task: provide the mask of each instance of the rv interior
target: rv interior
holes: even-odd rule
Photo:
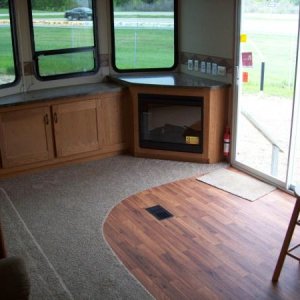
[[[299,71],[297,67],[299,52],[299,0],[62,0],[58,1],[22,0],[0,0],[0,299],[294,299],[298,299],[300,291],[298,214],[300,210],[300,138]]]

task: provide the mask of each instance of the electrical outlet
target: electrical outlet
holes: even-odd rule
[[[198,71],[199,69],[199,61],[198,60],[194,60],[194,71]]]
[[[211,64],[212,63],[208,62],[206,64],[206,72],[207,74],[211,74]]]
[[[201,61],[201,68],[200,69],[201,73],[206,73],[206,62],[205,61]]]
[[[188,62],[188,70],[192,71],[193,69],[193,60],[189,59]]]
[[[212,63],[212,75],[215,75],[213,76],[217,75],[218,65],[216,63]]]
[[[217,74],[220,76],[225,76],[226,74],[226,67],[224,66],[218,66],[217,69]]]

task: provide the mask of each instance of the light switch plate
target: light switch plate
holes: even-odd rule
[[[207,74],[211,74],[211,64],[212,63],[208,62],[206,64],[206,72]]]
[[[198,71],[199,69],[199,61],[198,60],[194,60],[194,71]]]
[[[189,59],[188,62],[188,70],[192,71],[193,69],[193,60]]]
[[[201,68],[200,69],[201,73],[206,73],[206,62],[205,61],[201,61]]]
[[[212,63],[212,75],[215,75],[213,76],[217,75],[218,65],[216,63]]]

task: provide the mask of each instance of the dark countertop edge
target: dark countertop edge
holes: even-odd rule
[[[50,101],[65,98],[63,99],[78,97],[101,94],[109,92],[118,92],[122,90],[122,86],[111,82],[102,82],[104,83],[99,83],[85,84],[70,86],[61,87],[48,89],[38,90],[23,93],[19,93],[2,97],[0,97],[0,108],[21,105]]]
[[[125,87],[136,86],[162,87],[175,88],[184,88],[188,89],[195,88],[200,88],[217,89],[231,86],[231,84],[229,83],[221,82],[203,78],[194,76],[187,74],[182,74],[184,77],[195,78],[196,81],[212,82],[214,84],[212,85],[184,85],[178,84],[180,85],[175,85],[151,83],[131,82],[124,79],[118,77],[124,77],[128,76],[128,80],[129,79],[133,77],[139,77],[143,78],[143,76],[146,78],[165,76],[171,75],[169,74],[164,73],[160,74],[154,74],[152,75],[148,73],[146,74],[138,74],[134,75],[130,74],[114,75],[108,75],[107,78],[109,81],[117,83]],[[180,77],[182,75],[179,73],[172,74]]]

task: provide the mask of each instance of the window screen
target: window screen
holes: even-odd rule
[[[0,1],[0,63],[0,88],[7,87],[17,82],[18,76],[16,58],[17,51],[14,29],[13,9],[11,1],[5,0],[7,1]]]
[[[41,79],[52,79],[64,77],[71,77],[96,72],[98,68],[97,53],[97,42],[95,38],[96,34],[95,9],[95,1],[89,0],[83,1],[79,0],[75,1],[66,0],[56,1],[44,1],[30,0],[29,5],[32,34],[33,60],[34,59],[37,76]]]
[[[175,68],[177,59],[176,56],[177,40],[176,36],[177,18],[177,1],[173,0],[111,0],[112,20],[112,44],[113,51],[112,58],[114,68],[118,71],[129,71],[167,69]]]

